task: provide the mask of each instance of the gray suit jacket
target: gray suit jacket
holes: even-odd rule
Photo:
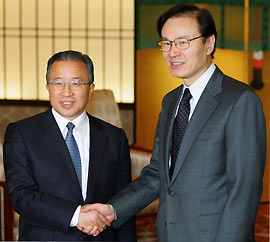
[[[254,241],[254,225],[262,191],[262,179],[264,171],[266,152],[266,133],[265,120],[261,102],[257,95],[245,84],[224,75],[217,67],[202,94],[188,125],[177,159],[172,181],[169,180],[168,165],[170,154],[172,127],[177,105],[182,92],[183,86],[177,88],[169,93],[164,97],[157,127],[151,161],[141,172],[141,176],[137,179],[110,201],[116,211],[118,218],[114,223],[115,227],[121,225],[132,215],[140,210],[155,199],[160,198],[157,220],[158,241],[163,242],[243,242]]]

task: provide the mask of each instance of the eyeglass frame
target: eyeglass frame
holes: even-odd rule
[[[189,48],[190,46],[190,42],[194,40],[198,39],[205,36],[201,35],[199,36],[189,39],[186,37],[179,37],[174,40],[172,41],[166,39],[160,40],[159,40],[157,44],[159,48],[162,52],[169,52],[171,50],[173,42],[175,45],[175,47],[181,50],[184,50]],[[178,47],[175,43],[176,42],[174,41],[178,39],[183,39],[187,40],[188,44],[186,48],[182,49]],[[163,51],[162,49],[162,45],[159,45],[160,41],[161,42],[164,41],[168,41],[170,43],[170,47],[169,50]]]
[[[75,79],[70,82],[65,82],[61,79],[53,79],[55,80],[50,80],[46,83],[49,85],[51,85],[55,88],[64,89],[65,85],[67,85],[72,88],[75,88],[76,89],[81,87],[85,85],[89,85],[93,84],[89,81],[90,82],[85,82],[79,79]],[[57,80],[62,82],[63,83],[58,83],[58,85],[56,84]],[[74,85],[75,83],[73,82],[77,81],[78,83],[78,85]]]

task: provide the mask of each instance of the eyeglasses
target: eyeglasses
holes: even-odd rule
[[[54,79],[56,80],[51,80],[47,82],[49,83],[47,84],[52,85],[53,88],[58,89],[62,89],[66,86],[64,85],[69,85],[70,88],[74,89],[78,89],[85,85],[89,85],[92,83],[88,82],[83,82],[83,81],[79,79],[75,79],[71,81],[66,83],[61,79]]]
[[[189,39],[185,37],[176,38],[176,39],[172,41],[168,40],[161,40],[157,43],[159,48],[162,52],[166,52],[170,51],[173,43],[174,43],[177,48],[181,50],[184,50],[189,48],[191,40],[192,41],[198,39],[205,36],[200,35],[202,36],[199,36]]]

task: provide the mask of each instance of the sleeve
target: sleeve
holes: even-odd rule
[[[37,183],[33,174],[32,164],[29,153],[29,147],[26,147],[21,130],[15,123],[8,125],[6,132],[4,142],[4,164],[7,186],[10,199],[14,210],[23,217],[28,220],[46,227],[50,229],[66,232],[69,228],[72,217],[76,209],[79,204],[54,196],[50,194],[39,191]]]
[[[158,158],[159,142],[159,121],[158,123],[154,143],[152,156],[150,162],[148,166],[144,167],[139,177],[131,183],[122,191],[112,198],[108,203],[113,205],[117,215],[117,220],[113,222],[113,226],[117,228],[127,221],[131,217],[133,216],[149,204],[155,200],[159,197],[160,184],[159,173],[159,162]]]
[[[120,161],[120,165],[118,169],[117,180],[117,193],[123,190],[131,181],[131,169],[130,150],[129,145],[125,134],[123,130],[122,137],[121,148]],[[135,216],[133,216],[125,223],[117,229],[117,241],[126,242],[135,242],[137,241],[136,232],[136,220]]]
[[[264,114],[261,102],[254,92],[247,91],[240,96],[232,108],[225,130],[226,144],[226,173],[227,193],[228,195],[219,226],[217,235],[216,242],[240,242],[253,241],[255,220],[262,192],[262,182],[264,171],[266,156],[266,131]]]

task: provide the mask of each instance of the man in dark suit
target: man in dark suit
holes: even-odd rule
[[[81,206],[85,204],[99,202],[105,203],[131,182],[131,168],[128,142],[124,131],[86,113],[85,109],[94,89],[93,63],[88,56],[76,51],[64,51],[53,55],[48,62],[46,78],[50,101],[52,107],[45,112],[26,119],[9,124],[6,131],[4,145],[4,162],[6,179],[9,196],[14,210],[20,214],[19,227],[19,240],[68,241],[109,241],[136,242],[136,236],[135,219],[133,218],[116,230],[111,227],[98,236],[87,235],[78,230],[76,226],[91,226],[101,231],[110,224],[106,217],[93,210],[89,213],[81,213]]]
[[[225,75],[211,62],[215,51],[217,34],[213,19],[208,10],[199,8],[193,5],[176,5],[160,16],[157,22],[157,28],[161,39],[158,44],[171,73],[175,77],[183,79],[183,84],[166,95],[163,100],[155,137],[152,156],[150,164],[143,169],[140,176],[125,189],[108,202],[108,205],[97,204],[86,206],[83,210],[97,209],[105,215],[118,215],[114,219],[113,226],[117,227],[124,223],[129,218],[155,199],[159,198],[159,206],[157,218],[158,241],[163,242],[254,242],[254,228],[256,215],[262,191],[262,181],[264,170],[266,154],[266,135],[265,120],[261,102],[257,96],[250,87]],[[91,233],[90,229],[84,227],[83,232]]]

